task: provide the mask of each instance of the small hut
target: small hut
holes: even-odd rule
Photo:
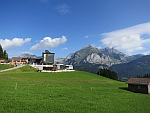
[[[128,86],[128,90],[135,92],[142,93],[150,94],[150,78],[130,78],[127,82]]]
[[[0,64],[3,63],[5,63],[5,60],[0,59]]]

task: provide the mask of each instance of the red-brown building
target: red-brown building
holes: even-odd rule
[[[26,64],[28,62],[26,60],[20,57],[13,57],[10,59],[10,62],[13,66],[15,63],[22,64]]]
[[[3,63],[5,63],[5,60],[0,60],[0,64]]]
[[[135,92],[141,93],[145,93],[150,94],[150,78],[130,78],[127,82],[128,86],[128,90]]]
[[[10,63],[13,65],[16,64],[31,64],[35,63],[40,64],[40,63],[42,60],[42,58],[31,58],[17,57],[13,57],[10,59]]]

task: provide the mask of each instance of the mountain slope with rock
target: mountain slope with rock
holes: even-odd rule
[[[100,64],[107,65],[109,67],[115,64],[117,64],[129,62],[137,58],[139,56],[131,56],[133,57],[128,56],[121,52],[120,52],[117,50],[116,49],[107,47],[108,48],[100,49],[96,48],[90,45],[87,46],[79,50],[74,53],[72,53],[65,58],[64,61],[65,63],[70,64],[78,65],[87,64]],[[139,55],[140,58],[143,55]]]
[[[111,68],[109,67],[113,66],[121,64],[128,63],[143,56],[145,56],[140,54],[136,55],[128,56],[121,52],[120,52],[117,50],[116,49],[107,47],[103,49],[99,49],[94,47],[90,45],[87,46],[79,50],[74,53],[69,54],[66,58],[61,58],[55,59],[55,62],[67,64],[71,64],[73,65],[75,69],[79,70],[86,71],[94,73],[97,73],[100,67],[101,68]]]

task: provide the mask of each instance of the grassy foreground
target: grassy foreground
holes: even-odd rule
[[[0,64],[0,70],[2,70],[14,67],[13,65],[11,66],[8,64]]]
[[[77,71],[73,72],[51,73],[43,73],[37,72],[33,69],[28,66],[22,68],[15,71],[0,73],[0,113],[149,113],[150,109],[149,104],[150,106],[150,95],[130,92],[126,90],[119,89],[119,87],[127,87],[127,85],[123,82],[116,81],[92,74],[84,72]]]

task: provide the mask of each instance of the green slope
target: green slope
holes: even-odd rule
[[[0,64],[0,70],[2,70],[14,67],[15,66],[11,66],[7,64]]]
[[[33,72],[37,72],[35,71],[37,70],[29,65],[25,65],[27,66],[23,66],[23,67],[12,70],[5,72],[6,73],[22,73]]]
[[[150,96],[147,94],[142,94],[130,92],[125,90],[119,89],[119,87],[127,87],[127,83],[116,81],[106,78],[85,72],[77,71],[73,72],[53,73],[40,73],[34,71],[30,71],[26,70],[26,72],[0,73],[0,101],[1,99],[0,106],[0,113],[37,113],[35,112],[43,113],[58,113],[62,112],[67,113],[112,113],[147,113],[150,109],[149,105],[150,103]]]

